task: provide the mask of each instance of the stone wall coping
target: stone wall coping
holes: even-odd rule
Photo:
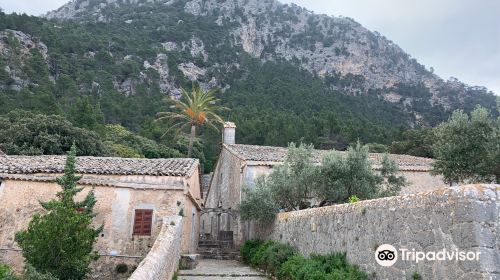
[[[413,194],[403,195],[376,199],[360,201],[360,202],[335,205],[280,213],[276,216],[278,220],[286,220],[292,217],[314,217],[326,215],[348,213],[358,210],[378,208],[386,208],[390,211],[395,211],[399,208],[406,207],[419,207],[424,205],[425,201],[432,199],[437,201],[445,202],[454,199],[464,198],[476,199],[482,201],[491,201],[500,200],[500,184],[472,184],[470,185],[448,187],[432,191]]]
[[[174,273],[177,268],[180,257],[180,253],[183,217],[179,216],[163,217],[162,227],[160,232],[151,249],[144,259],[138,266],[134,273],[130,276],[129,280],[140,280],[163,279],[171,279]]]
[[[269,224],[255,224],[249,235],[251,239],[270,239],[296,247],[299,252],[305,255],[316,254],[328,254],[332,252],[345,252],[349,262],[359,266],[366,273],[376,275],[375,279],[409,279],[413,273],[417,272],[425,279],[498,279],[500,272],[500,184],[472,184],[453,187],[448,187],[428,192],[390,197],[283,213],[278,214],[274,222]],[[394,265],[387,267],[378,265],[375,254],[382,244],[388,244],[398,251]],[[419,262],[410,256],[402,257],[404,249],[411,252],[422,252],[427,257]],[[476,257],[458,258],[459,252],[469,255],[471,251]],[[436,252],[446,252],[446,258],[438,259]],[[454,251],[456,258],[452,257]]]

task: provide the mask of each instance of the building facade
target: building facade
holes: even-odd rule
[[[233,241],[236,246],[240,245],[246,240],[251,238],[253,223],[241,221],[238,214],[238,206],[244,199],[243,186],[252,187],[257,176],[270,174],[274,166],[282,164],[287,154],[287,149],[282,147],[260,146],[235,144],[235,128],[234,124],[228,124],[223,134],[223,140],[229,140],[224,143],[206,196],[205,205],[206,209],[219,209],[218,211],[212,210],[213,214],[207,214],[202,216],[200,230],[205,234],[217,239],[221,232],[232,232]],[[401,190],[401,194],[409,194],[435,190],[447,186],[441,176],[435,176],[431,174],[433,159],[402,155],[396,155],[392,154],[388,156],[399,165],[400,172],[407,180],[409,185]],[[375,171],[380,170],[383,154],[371,153],[369,156]],[[321,164],[322,157],[330,151],[320,150],[314,150],[312,156],[313,164]]]
[[[154,242],[161,228],[163,217],[178,215],[184,216],[181,247],[182,253],[195,253],[199,235],[199,215],[202,208],[202,199],[200,186],[199,162],[195,159],[141,159],[77,157],[76,172],[83,177],[77,184],[84,190],[78,194],[77,198],[83,198],[90,190],[94,190],[97,202],[94,209],[97,215],[94,219],[95,226],[103,225],[104,229],[99,237],[95,248],[102,257],[96,264],[106,266],[102,262],[127,262],[138,263],[147,253]],[[19,248],[14,240],[15,233],[26,228],[33,215],[44,211],[39,202],[51,200],[62,188],[54,182],[56,177],[63,174],[66,156],[0,156],[0,261],[12,265],[17,272],[22,269],[23,259]]]

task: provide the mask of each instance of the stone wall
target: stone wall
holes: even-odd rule
[[[163,224],[159,235],[150,251],[128,280],[150,280],[154,279],[163,280],[167,280],[171,279],[177,269],[180,256],[182,232],[182,225],[183,221],[181,216],[171,216],[163,219]]]
[[[470,185],[468,186],[446,188],[429,192],[359,202],[352,204],[346,204],[279,214],[272,226],[261,227],[251,234],[253,238],[268,238],[295,246],[304,254],[327,254],[334,251],[346,251],[349,261],[360,266],[365,271],[379,279],[409,279],[415,271],[425,279],[500,279],[500,185]],[[401,249],[429,252],[446,250],[451,251],[469,251],[480,253],[478,261],[443,260],[439,261],[426,260],[418,262],[401,259]],[[384,268],[375,261],[375,250],[382,244],[392,244],[398,251],[398,261],[392,266]]]

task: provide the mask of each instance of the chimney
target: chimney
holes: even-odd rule
[[[236,125],[232,122],[225,122],[224,125],[222,139],[224,144],[235,144],[235,133]]]

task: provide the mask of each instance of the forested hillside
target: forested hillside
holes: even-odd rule
[[[463,108],[469,112],[479,103],[498,114],[494,95],[481,87],[470,87],[456,80],[444,81],[430,72],[381,35],[371,33],[351,19],[317,16],[299,7],[282,5],[275,1],[131,1],[74,1],[48,16],[53,19],[0,13],[0,99],[1,115],[20,109],[32,112],[24,118],[39,118],[34,114],[57,115],[76,128],[95,133],[104,146],[98,153],[105,155],[156,157],[179,156],[186,151],[186,140],[169,135],[161,137],[167,127],[165,123],[153,121],[157,112],[170,110],[164,98],[179,98],[181,87],[189,89],[194,81],[204,88],[220,87],[218,96],[231,111],[225,112],[222,117],[237,123],[237,142],[284,146],[292,140],[313,143],[317,148],[343,148],[359,139],[366,143],[388,144],[399,139],[406,129],[422,126],[433,126],[446,119],[454,108]],[[205,130],[196,144],[196,152],[209,170],[215,158],[220,140],[219,132]],[[39,147],[23,149],[19,143],[0,144],[7,153],[45,153],[54,152]],[[0,118],[0,127],[7,127],[20,112]],[[38,138],[28,128],[25,135],[19,136],[18,141]]]

